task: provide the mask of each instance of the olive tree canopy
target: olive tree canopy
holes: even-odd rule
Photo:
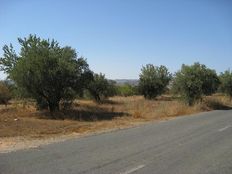
[[[29,35],[29,37],[23,39],[19,38],[18,40],[21,47],[22,48],[18,56],[13,49],[12,45],[8,46],[5,45],[3,49],[4,53],[3,57],[0,60],[0,69],[9,75],[7,76],[16,83],[17,87],[21,88],[25,90],[29,93],[32,98],[36,99],[38,105],[42,104],[46,107],[52,112],[59,109],[59,104],[61,100],[71,100],[77,92],[81,91],[92,77],[92,73],[89,69],[89,67],[85,59],[77,57],[76,51],[72,48],[67,46],[61,47],[57,41],[48,39],[46,40],[36,36],[37,35]]]

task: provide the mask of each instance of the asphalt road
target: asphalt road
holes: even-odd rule
[[[232,110],[226,111],[216,111],[190,116],[180,117],[172,120],[146,124],[138,127],[76,139],[68,140],[67,141],[43,146],[35,149],[23,150],[4,154],[0,154],[0,174],[59,174],[63,173],[72,174],[82,173],[101,174],[131,174],[129,173],[167,174],[232,174]]]

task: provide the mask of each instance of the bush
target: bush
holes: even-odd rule
[[[155,98],[160,95],[164,93],[167,88],[167,84],[168,86],[170,79],[171,81],[171,75],[168,71],[168,69],[164,66],[157,67],[151,64],[147,64],[144,68],[143,66],[142,68],[139,81],[139,89],[142,95],[147,99],[151,99]]]
[[[11,94],[10,91],[7,86],[4,82],[0,82],[0,104],[5,104],[6,106],[11,98]]]
[[[127,84],[123,85],[117,86],[117,95],[126,97],[129,96],[138,95],[138,88],[137,86],[133,86],[129,84]]]

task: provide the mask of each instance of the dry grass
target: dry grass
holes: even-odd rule
[[[208,110],[206,109],[211,110],[227,110],[232,109],[232,101],[230,101],[229,97],[227,97],[223,95],[217,94],[218,95],[210,96],[205,98],[203,103],[205,104],[202,106],[206,107],[203,109]]]
[[[48,119],[48,112],[40,112],[36,111],[34,102],[19,101],[13,103],[7,107],[1,106],[0,109],[0,138],[7,137],[22,137],[38,138],[51,137],[57,135],[66,135],[72,133],[86,133],[118,128],[122,128],[152,120],[169,119],[170,117],[174,117],[182,115],[186,115],[216,109],[230,109],[231,103],[225,96],[216,96],[204,98],[203,102],[195,105],[191,107],[187,106],[181,102],[168,96],[161,97],[156,100],[145,100],[142,96],[124,97],[114,97],[100,105],[88,100],[75,101],[73,110],[56,113],[57,119]]]
[[[167,97],[161,97],[156,100],[146,100],[142,97],[135,97],[119,98],[121,97],[114,98],[114,100],[121,101],[125,102],[123,110],[127,111],[134,119],[142,119],[147,120],[166,119],[169,117],[173,117],[182,115],[186,115],[195,113],[203,111],[201,109],[198,105],[191,107],[190,107],[179,101],[174,99],[173,100],[172,97],[165,96]]]

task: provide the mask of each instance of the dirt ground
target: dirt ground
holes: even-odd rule
[[[51,119],[50,114],[46,111],[36,111],[35,103],[27,101],[12,101],[11,104],[6,107],[4,106],[0,106],[0,152],[4,152],[31,147],[36,147],[42,144],[46,144],[51,142],[62,141],[68,138],[72,138],[99,132],[102,132],[129,127],[144,123],[150,121],[173,118],[177,116],[191,114],[214,109],[220,109],[225,103],[225,99],[221,97],[217,97],[209,100],[203,104],[198,104],[191,107],[187,106],[178,100],[168,96],[164,96],[157,99],[149,101],[140,96],[135,96],[131,97],[114,97],[102,104],[97,104],[88,100],[84,100],[74,101],[73,108],[67,111],[62,111],[53,115],[57,119]]]

